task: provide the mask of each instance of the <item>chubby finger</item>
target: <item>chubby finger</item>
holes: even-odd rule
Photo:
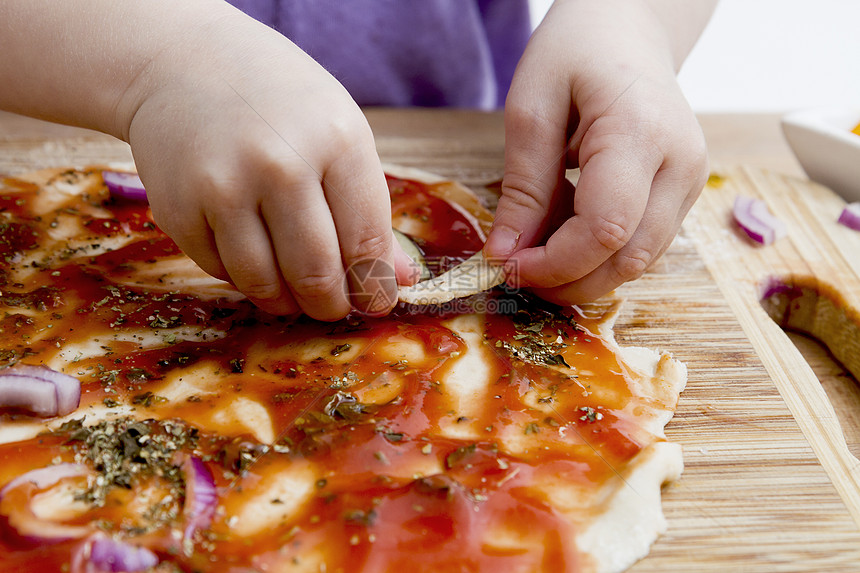
[[[570,86],[544,78],[545,71],[532,61],[534,55],[527,53],[517,70],[505,106],[505,168],[500,199],[496,211],[494,223],[484,247],[484,253],[489,258],[504,260],[517,251],[534,245],[546,231],[549,213],[563,176],[566,159],[567,130],[571,111]]]
[[[395,238],[394,244],[395,273],[398,285],[407,286],[411,286],[417,283],[420,279],[422,271],[421,267],[406,252]]]
[[[347,315],[351,309],[347,292],[346,276],[341,258],[336,229],[317,178],[302,178],[291,183],[291,187],[266,195],[261,203],[261,214],[271,238],[278,267],[288,290],[302,310],[313,319],[329,321],[337,320]]]
[[[376,155],[372,139],[368,139],[365,146],[358,147],[354,153],[339,160],[328,170],[323,181],[323,189],[335,225],[348,283],[351,305],[364,314],[375,316],[387,314],[397,302],[398,281],[396,276],[397,260],[395,254],[398,247],[392,231],[390,197],[383,170]]]
[[[644,153],[632,137],[611,135],[600,141],[595,138],[592,143],[598,145],[596,152],[588,155],[581,150],[581,172],[574,198],[574,214],[549,236],[545,245],[529,248],[518,252],[507,261],[506,270],[513,285],[543,288],[556,287],[580,279],[593,271],[628,244],[639,226],[647,206],[654,177],[660,166],[662,157],[655,153]]]
[[[273,314],[283,315],[296,313],[301,309],[282,280],[270,237],[255,209],[245,208],[235,208],[228,216],[225,212],[209,217],[215,249],[208,254],[216,253],[220,260],[220,265],[227,276],[222,278],[229,281],[252,302],[262,309]]]
[[[155,221],[159,228],[169,235],[181,250],[203,270],[210,275],[221,280],[231,282],[230,277],[225,268],[219,255],[213,232],[202,211],[181,205],[175,200],[171,201],[178,193],[154,193],[155,185],[149,187],[149,199]],[[168,197],[167,204],[161,204],[164,196]]]
[[[658,259],[668,247],[680,221],[670,223],[658,214],[660,221],[657,225],[651,224],[650,218],[643,219],[640,227],[627,244],[590,273],[580,279],[561,286],[547,289],[535,289],[535,294],[547,300],[561,304],[580,304],[597,299],[629,281],[640,277],[654,261]]]
[[[659,172],[655,178],[645,213],[630,241],[594,270],[580,279],[555,288],[535,289],[535,295],[560,304],[579,304],[597,299],[625,283],[640,277],[670,246],[685,217],[701,190],[707,171],[705,166],[700,174],[679,178],[677,172],[668,169]]]

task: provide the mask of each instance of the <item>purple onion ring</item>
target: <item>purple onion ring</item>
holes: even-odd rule
[[[45,417],[69,414],[77,409],[80,403],[81,391],[80,381],[74,377],[46,367],[19,363],[0,371],[0,407],[21,408],[37,416]]]
[[[217,503],[217,493],[212,473],[198,457],[187,457],[183,463],[183,469],[185,473],[185,498],[183,511],[186,521],[184,535],[186,539],[190,539],[196,530],[208,528],[214,516]]]
[[[147,201],[146,191],[138,175],[134,173],[130,173],[114,171],[102,171],[102,178],[112,195],[136,201]]]
[[[846,206],[841,213],[838,219],[838,223],[846,226],[856,231],[860,231],[860,202],[854,202],[846,205]]]

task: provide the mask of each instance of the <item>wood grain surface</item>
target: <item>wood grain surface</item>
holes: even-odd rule
[[[771,320],[758,301],[759,284],[771,274],[782,276],[794,270],[833,285],[848,304],[857,305],[860,283],[856,264],[860,264],[860,239],[833,228],[832,214],[840,201],[825,189],[808,184],[781,138],[776,116],[704,116],[699,119],[709,141],[714,168],[724,177],[724,185],[706,189],[669,251],[646,275],[616,292],[626,300],[615,330],[619,343],[667,350],[688,365],[689,381],[674,419],[667,428],[668,439],[683,444],[686,468],[680,480],[664,490],[664,508],[670,528],[632,572],[860,572],[860,514],[857,452],[860,441],[860,400],[855,377],[831,359],[829,351],[803,335],[788,335]],[[500,114],[452,111],[378,109],[367,112],[383,160],[433,171],[478,188],[502,177],[504,130]],[[0,173],[15,174],[43,167],[129,161],[132,157],[126,145],[101,134],[42,123],[0,113]],[[775,213],[789,223],[792,233],[772,248],[757,248],[734,228],[727,208],[737,192],[764,197]]]

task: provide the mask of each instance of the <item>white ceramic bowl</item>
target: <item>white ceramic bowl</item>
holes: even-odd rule
[[[848,202],[860,201],[860,136],[852,133],[852,129],[860,122],[860,109],[816,108],[789,113],[782,118],[782,128],[786,139],[805,172],[810,179],[828,187],[840,195]]]

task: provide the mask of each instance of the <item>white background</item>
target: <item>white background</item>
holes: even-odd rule
[[[845,106],[860,110],[860,0],[721,0],[707,28],[679,74],[679,82],[695,112],[782,112],[816,106]],[[532,0],[534,18],[540,18],[552,0]]]

